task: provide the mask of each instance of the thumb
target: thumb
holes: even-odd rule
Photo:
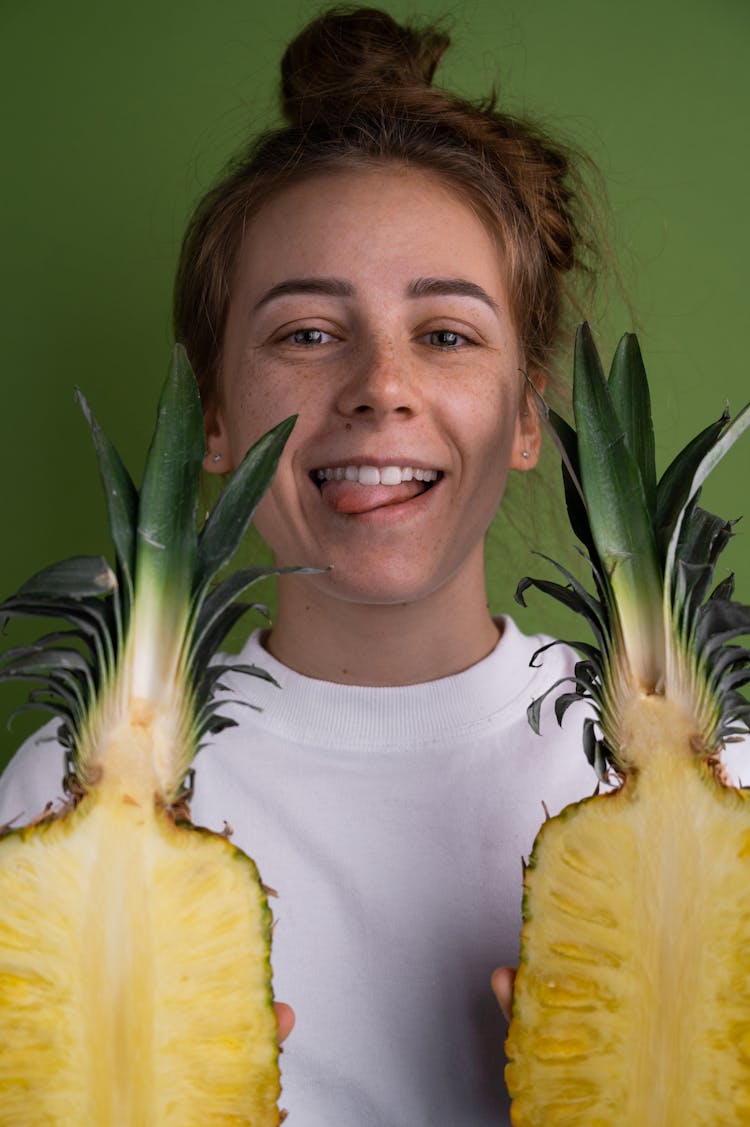
[[[493,973],[491,979],[492,988],[506,1020],[510,1023],[512,1012],[513,994],[516,972],[514,968],[504,966],[496,969]]]
[[[295,1022],[295,1015],[293,1010],[288,1004],[282,1003],[274,1003],[274,1007],[278,1026],[278,1040],[280,1045],[289,1034],[294,1026]]]

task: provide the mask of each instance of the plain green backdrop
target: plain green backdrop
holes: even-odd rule
[[[318,8],[318,4],[288,0],[261,4],[236,0],[69,0],[28,0],[23,4],[0,2],[0,96],[4,111],[0,270],[2,551],[0,555],[0,595],[10,594],[31,572],[58,557],[107,549],[99,484],[85,426],[73,402],[72,388],[80,385],[137,478],[171,347],[169,304],[176,253],[190,208],[231,153],[257,128],[275,119],[277,66],[285,42]],[[661,465],[698,428],[719,415],[727,398],[736,410],[750,397],[746,354],[749,166],[748,149],[750,6],[746,0],[471,0],[454,6],[427,0],[422,4],[384,3],[396,15],[448,16],[455,42],[440,73],[444,81],[470,95],[483,95],[495,81],[506,106],[534,114],[587,149],[599,164],[609,185],[616,248],[654,388],[654,409]],[[555,549],[557,496],[523,483],[491,537],[491,606],[509,610],[516,578],[536,566],[528,549]],[[707,503],[727,517],[749,512],[750,441],[722,466],[706,494]],[[727,560],[738,573],[739,595],[750,600],[750,538],[740,523]],[[632,319],[616,296],[595,328],[607,354]],[[523,628],[566,632],[565,622],[539,603],[518,617]],[[22,717],[0,740],[0,759],[36,721]],[[6,715],[20,698],[14,689],[0,685],[0,714]],[[14,626],[9,643],[24,636]]]

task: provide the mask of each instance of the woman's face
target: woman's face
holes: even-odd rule
[[[523,355],[512,323],[498,248],[471,210],[430,175],[395,165],[319,176],[284,190],[261,210],[245,232],[227,323],[218,401],[207,417],[207,469],[222,472],[235,467],[254,440],[291,413],[299,416],[270,489],[257,510],[256,524],[280,564],[333,565],[333,571],[309,580],[333,597],[368,603],[398,603],[423,598],[447,582],[478,570],[484,534],[500,501],[509,469],[526,470],[535,463],[539,437],[535,411],[528,408]]]

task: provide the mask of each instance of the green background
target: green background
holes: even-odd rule
[[[133,0],[127,5],[99,0],[28,0],[22,5],[3,0],[0,9],[0,94],[5,113],[2,194],[0,337],[2,344],[2,539],[0,594],[10,594],[30,573],[57,557],[107,549],[97,475],[84,423],[73,403],[72,388],[80,385],[136,476],[140,473],[158,391],[170,357],[170,285],[180,237],[192,205],[229,155],[256,129],[274,118],[278,59],[287,40],[318,9],[315,4],[278,0],[270,5],[237,0]],[[451,7],[430,0],[420,5],[385,3],[395,15],[449,16],[455,42],[440,73],[444,81],[470,95],[481,95],[496,81],[504,104],[536,115],[589,150],[608,181],[614,221],[614,242],[654,387],[654,408],[661,464],[698,428],[719,414],[727,398],[736,411],[750,396],[746,356],[749,164],[747,147],[750,6],[746,0],[476,0]],[[491,537],[493,610],[509,608],[515,579],[529,567],[528,548],[555,549],[559,501],[555,493],[523,481]],[[719,469],[705,497],[727,517],[748,511],[748,441]],[[615,294],[595,326],[606,353],[632,318]],[[750,538],[741,524],[727,557],[739,576],[739,594],[750,600]],[[523,628],[565,631],[564,622],[539,604],[519,615]],[[0,746],[8,754],[34,722],[22,716]],[[19,696],[0,685],[0,713],[6,715]]]

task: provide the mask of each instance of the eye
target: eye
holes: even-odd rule
[[[427,333],[423,339],[427,341],[431,346],[445,350],[456,350],[475,343],[468,337],[454,330],[444,329],[439,329]]]
[[[336,339],[333,335],[317,328],[310,327],[298,329],[291,333],[286,339],[291,344],[303,346],[314,346],[328,343]]]

